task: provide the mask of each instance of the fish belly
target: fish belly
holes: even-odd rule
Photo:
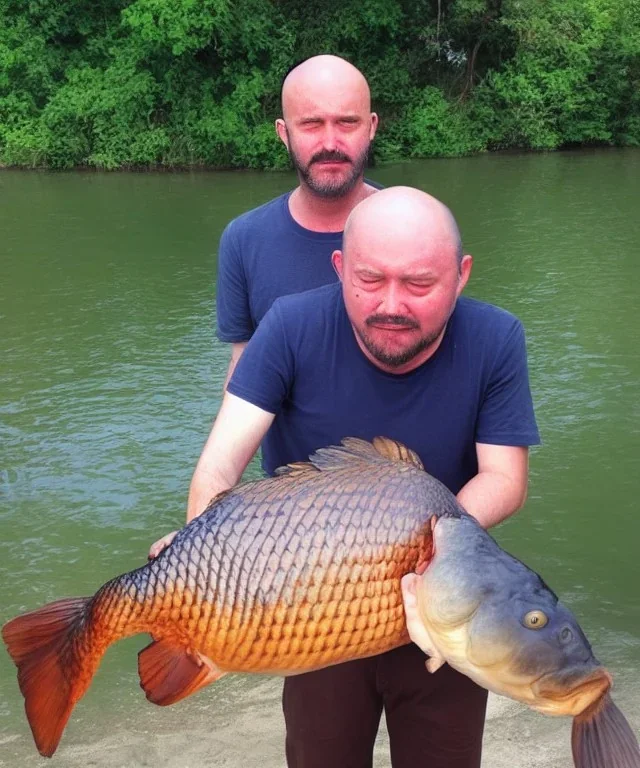
[[[336,483],[331,488],[305,480],[303,487],[287,487],[284,477],[275,484],[264,480],[267,493],[261,492],[260,482],[246,486],[243,496],[231,494],[197,526],[191,524],[161,562],[155,589],[146,592],[159,607],[148,611],[153,638],[169,637],[208,656],[221,670],[294,674],[349,660],[378,654],[408,642],[400,586],[401,577],[431,557],[431,530],[423,506],[414,513],[401,484],[396,491],[372,476],[363,480],[349,476]]]

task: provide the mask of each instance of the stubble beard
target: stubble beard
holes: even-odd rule
[[[289,156],[294,167],[301,179],[312,192],[318,196],[327,199],[335,199],[345,196],[353,190],[363,175],[367,164],[370,147],[370,142],[355,160],[340,151],[323,151],[314,155],[306,166],[300,161],[293,147],[290,142],[289,147]],[[313,177],[313,166],[315,162],[331,160],[346,162],[352,164],[347,177],[340,179],[328,179],[324,182]]]
[[[398,368],[407,364],[435,343],[444,331],[447,323],[445,322],[443,326],[439,329],[421,337],[413,344],[404,350],[393,353],[378,345],[369,337],[364,328],[353,327],[362,343],[375,360],[390,368]]]

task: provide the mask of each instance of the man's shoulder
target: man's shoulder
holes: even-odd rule
[[[458,299],[456,306],[456,315],[464,325],[475,331],[483,334],[490,330],[497,332],[501,331],[508,332],[521,324],[520,320],[513,314],[505,309],[490,303],[463,296]]]
[[[281,315],[302,320],[315,317],[320,317],[326,313],[334,313],[341,301],[341,283],[337,282],[298,293],[283,296],[276,299],[273,306]]]
[[[304,292],[283,296],[276,299],[259,324],[258,328],[249,345],[250,350],[271,349],[274,343],[285,345],[289,355],[299,363],[307,360],[316,371],[318,359],[334,342],[342,316],[341,311],[341,292],[339,283],[309,290]],[[299,367],[298,374],[303,369]]]
[[[522,323],[514,314],[498,306],[492,304],[467,297],[461,297],[457,302],[452,329],[452,336],[454,343],[460,343],[468,347],[471,355],[482,357],[487,353],[491,356],[499,354],[502,349],[509,348],[518,339],[524,335]]]
[[[279,218],[283,218],[286,211],[286,202],[291,192],[287,192],[261,205],[243,213],[231,220],[224,230],[228,233],[232,233],[236,235],[246,232],[252,232],[258,229],[263,231],[265,226],[273,227],[274,222]]]
[[[379,182],[365,176],[363,180],[365,185],[369,186],[376,190],[381,190],[385,189],[385,186]]]

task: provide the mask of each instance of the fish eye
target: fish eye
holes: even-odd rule
[[[543,628],[548,622],[548,617],[542,610],[534,610],[529,612],[524,616],[523,623],[526,628],[535,630]]]

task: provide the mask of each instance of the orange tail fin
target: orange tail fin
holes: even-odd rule
[[[2,635],[11,656],[18,668],[18,682],[25,699],[25,709],[37,748],[42,755],[50,757],[55,751],[73,707],[87,689],[100,659],[85,658],[80,642],[85,632],[85,617],[91,597],[60,600],[9,621],[2,629]]]

